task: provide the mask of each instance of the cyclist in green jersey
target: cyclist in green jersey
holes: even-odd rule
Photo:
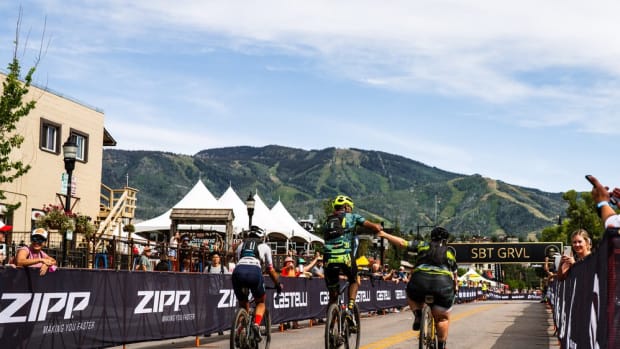
[[[457,289],[457,265],[454,253],[447,245],[449,234],[447,230],[441,227],[435,227],[431,232],[431,241],[408,241],[384,232],[378,232],[377,237],[385,238],[392,244],[419,253],[406,290],[409,305],[414,313],[415,318],[412,330],[420,330],[420,312],[424,304],[425,295],[433,294],[435,302],[432,307],[432,313],[436,323],[439,344],[438,349],[445,349],[448,333],[450,318],[450,312],[454,303],[455,296]]]
[[[359,286],[357,275],[358,272],[355,260],[358,244],[356,227],[361,226],[365,227],[376,233],[382,232],[381,225],[370,222],[360,215],[352,212],[354,204],[351,198],[345,195],[338,195],[332,203],[334,211],[327,219],[324,229],[324,277],[329,293],[329,304],[336,303],[338,294],[340,274],[345,275],[349,281],[348,298],[348,309],[352,311]],[[351,324],[355,327],[358,324]]]

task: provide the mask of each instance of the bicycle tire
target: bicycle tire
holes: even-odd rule
[[[436,346],[433,346],[434,320],[429,306],[424,305],[421,311],[420,327],[419,338],[419,349],[435,349]]]
[[[344,323],[346,327],[344,332],[347,339],[345,347],[348,349],[359,349],[359,345],[361,336],[361,328],[360,313],[357,304],[355,304],[353,310],[354,319],[357,326],[357,330],[355,333],[351,333],[350,328],[348,323]]]
[[[325,349],[334,349],[338,348],[338,338],[340,334],[340,328],[341,324],[340,317],[339,305],[335,303],[329,306],[327,312],[326,318],[324,339],[325,341]]]
[[[242,349],[247,347],[247,335],[249,330],[250,316],[248,312],[243,308],[238,308],[233,318],[230,334],[230,341],[229,345],[230,349]]]
[[[272,325],[271,320],[270,313],[267,307],[265,307],[265,311],[263,315],[263,318],[260,325],[260,331],[262,339],[258,346],[261,349],[269,349],[271,340],[271,327]]]

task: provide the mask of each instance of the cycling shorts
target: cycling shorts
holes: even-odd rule
[[[260,268],[253,265],[238,265],[233,269],[232,282],[234,292],[238,300],[243,302],[248,301],[248,295],[243,293],[241,289],[245,288],[249,289],[252,294],[253,298],[258,299],[265,295],[264,279]]]
[[[331,291],[338,291],[339,287],[340,276],[341,274],[346,276],[350,285],[357,282],[357,267],[354,261],[350,267],[346,264],[338,263],[330,263],[324,267],[324,277],[327,288]]]
[[[418,271],[413,273],[410,280],[407,285],[406,291],[408,298],[418,303],[424,303],[426,295],[434,295],[434,304],[443,308],[448,309],[452,307],[455,295],[453,279],[447,275],[430,274]]]

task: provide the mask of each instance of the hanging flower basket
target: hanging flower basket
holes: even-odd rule
[[[123,226],[123,231],[126,232],[131,233],[135,232],[135,226],[132,224],[128,224]]]

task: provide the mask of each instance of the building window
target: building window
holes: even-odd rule
[[[85,134],[81,132],[75,130],[71,130],[71,136],[74,136],[77,146],[77,156],[76,158],[78,161],[87,162],[88,158],[88,135]]]
[[[40,148],[46,151],[58,154],[60,151],[60,125],[44,119],[41,119],[40,134]]]

